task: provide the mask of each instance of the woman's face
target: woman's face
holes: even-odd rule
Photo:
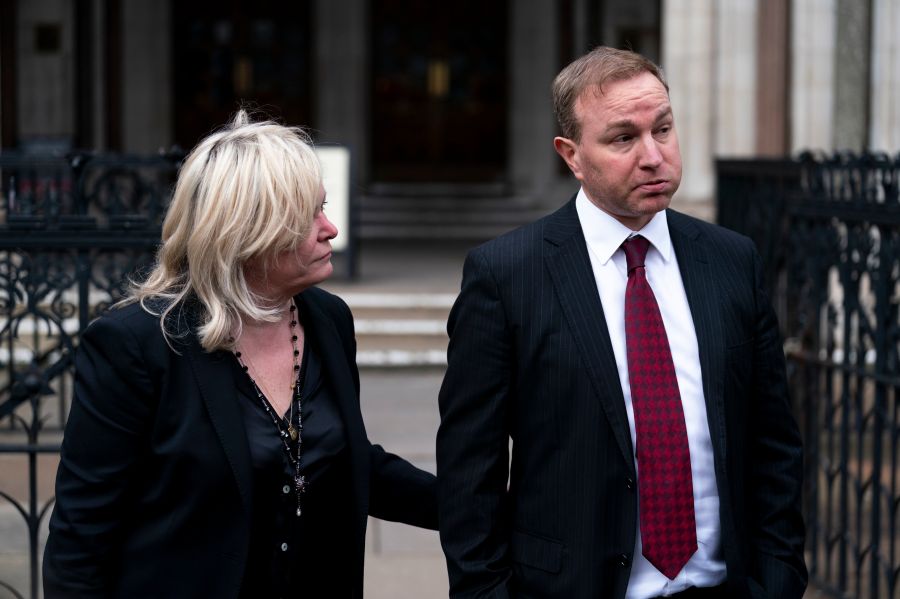
[[[279,300],[289,297],[328,278],[333,273],[331,241],[338,233],[337,229],[329,220],[324,212],[326,197],[324,189],[320,186],[315,215],[309,234],[304,240],[292,249],[280,253],[269,265],[267,272],[261,272],[259,265],[248,263],[245,269],[245,276],[252,289],[264,297]]]

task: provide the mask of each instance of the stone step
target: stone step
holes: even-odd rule
[[[401,309],[445,309],[449,312],[457,295],[453,293],[395,293],[373,292],[342,292],[341,297],[354,311],[358,308]]]
[[[446,353],[448,341],[446,330],[447,317],[457,295],[448,293],[378,293],[348,292],[340,295],[348,304],[354,315],[357,341],[357,363],[362,368],[419,367],[440,367],[446,365]]]
[[[340,294],[353,311],[358,345],[358,362],[361,367],[400,367],[429,365],[438,366],[446,363],[447,336],[446,327],[448,314],[457,295],[450,293],[379,293],[351,292]],[[43,338],[49,333],[56,333],[43,322],[33,319],[24,319],[19,325],[19,338],[28,338],[35,334]],[[29,364],[34,356],[31,347],[22,346],[13,348],[12,360],[18,364]],[[78,319],[68,318],[63,321],[63,328],[70,334],[78,333]],[[10,349],[3,346],[0,350],[0,365],[10,361]],[[59,355],[52,355],[51,360],[57,359]]]

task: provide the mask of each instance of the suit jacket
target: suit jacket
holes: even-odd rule
[[[252,465],[228,352],[205,353],[193,333],[176,342],[174,352],[162,336],[158,319],[135,303],[97,319],[83,334],[77,356],[73,403],[65,434],[57,478],[56,499],[43,566],[46,597],[237,597],[247,559],[253,500],[251,495]],[[324,379],[331,385],[346,432],[353,480],[352,538],[347,538],[346,561],[335,566],[342,576],[353,578],[352,597],[361,597],[367,515],[436,529],[436,485],[433,476],[368,442],[359,406],[359,381],[352,316],[342,299],[312,287],[296,297],[308,319],[303,326],[321,353]]]
[[[573,200],[557,212],[473,250],[465,262],[461,292],[449,317],[449,366],[440,394],[441,423],[437,443],[441,539],[448,563],[452,597],[504,598],[509,597],[622,598],[626,591],[635,544],[637,491],[633,451],[622,390],[586,244]],[[802,554],[804,531],[800,512],[801,450],[799,434],[787,398],[784,358],[774,314],[761,286],[760,261],[751,241],[730,231],[669,210],[668,223],[697,334],[720,505],[722,541],[731,597],[800,598],[807,580]]]

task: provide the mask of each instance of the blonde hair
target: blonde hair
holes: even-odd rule
[[[243,269],[249,260],[260,261],[264,272],[278,253],[296,246],[308,236],[315,214],[321,179],[320,166],[308,135],[299,128],[283,126],[270,121],[251,122],[246,112],[241,109],[227,126],[205,138],[191,151],[180,170],[173,197],[163,224],[162,241],[152,270],[143,282],[135,284],[123,304],[138,301],[147,312],[160,317],[160,325],[168,343],[189,332],[177,324],[181,317],[172,311],[194,297],[199,303],[197,332],[201,346],[207,351],[234,348],[234,338],[240,337],[241,318],[264,321],[276,321],[280,307],[269,307],[249,289]]]
[[[555,78],[552,87],[554,110],[563,136],[576,142],[580,139],[581,125],[575,113],[575,104],[586,88],[594,86],[602,91],[603,85],[609,82],[626,80],[646,72],[656,77],[668,92],[668,86],[660,67],[646,57],[631,51],[599,46],[566,66]]]

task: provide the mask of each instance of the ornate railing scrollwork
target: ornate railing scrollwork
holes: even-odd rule
[[[804,435],[806,458],[804,509],[808,527],[807,556],[812,582],[830,597],[900,598],[900,341],[900,156],[839,154],[827,157],[804,154],[796,161],[718,162],[720,222],[755,239],[766,265],[767,283],[776,301],[786,349],[794,403]],[[761,229],[753,223],[767,222]],[[775,186],[779,192],[767,196]]]
[[[95,317],[124,295],[129,276],[136,276],[151,263],[159,239],[161,223],[182,156],[176,154],[154,157],[102,156],[85,153],[46,158],[0,152],[0,382],[0,452],[27,456],[27,494],[23,499],[0,487],[0,503],[10,503],[24,520],[28,531],[31,598],[39,596],[39,531],[54,499],[38,500],[38,454],[59,452],[59,432],[64,424],[71,393],[73,358],[79,334]],[[25,596],[6,581],[0,581],[0,586],[17,597]],[[51,444],[38,440],[43,431],[57,431]]]

